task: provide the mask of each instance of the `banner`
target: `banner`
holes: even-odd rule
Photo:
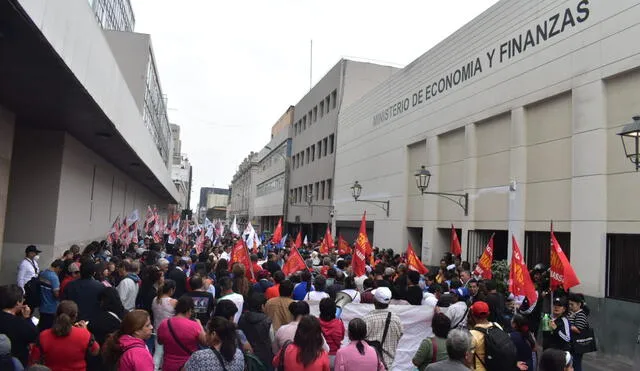
[[[367,248],[369,244],[368,238],[366,232],[366,211],[365,211],[362,218],[359,233],[355,243],[355,249],[352,259],[352,266],[353,272],[356,277],[362,276],[366,274],[366,258]]]
[[[234,215],[234,219],[230,229],[231,233],[237,236],[241,234],[240,233],[236,222],[236,218]]]
[[[248,250],[243,240],[239,239],[234,246],[231,251],[231,256],[229,264],[230,269],[236,262],[242,264],[245,268],[245,272],[250,278],[254,278],[253,268],[250,259]]]
[[[580,284],[580,282],[556,238],[552,228],[551,231],[551,247],[550,270],[550,286],[553,291],[560,286],[567,290]]]
[[[408,246],[406,253],[407,264],[409,268],[421,274],[426,274],[429,272],[428,270],[417,256],[410,242],[409,241]]]
[[[345,255],[352,254],[352,250],[348,243],[342,238],[341,233],[338,238],[338,254],[341,255]]]
[[[451,226],[451,244],[450,249],[451,253],[455,256],[461,256],[462,252],[461,246],[455,229],[453,223]]]
[[[488,280],[492,279],[492,264],[493,260],[494,240],[494,235],[493,233],[473,273],[476,276],[480,276],[483,280]]]
[[[511,265],[510,269],[509,290],[514,296],[526,296],[530,303],[534,303],[537,302],[538,294],[532,281],[527,267],[514,235],[512,236],[513,252]]]
[[[280,218],[278,222],[277,226],[274,232],[271,240],[273,244],[277,244],[281,241],[282,237],[282,218]]]
[[[297,249],[301,248],[302,244],[302,240],[301,231],[299,231],[296,238],[295,243],[294,245],[296,249]]]
[[[327,225],[327,229],[326,230],[325,235],[321,243],[319,251],[321,255],[328,255],[330,250],[334,248],[334,243],[331,234],[329,225]]]
[[[287,260],[284,264],[282,268],[283,273],[287,276],[301,270],[306,270],[307,268],[306,264],[305,264],[304,260],[296,247],[291,249],[289,256]]]

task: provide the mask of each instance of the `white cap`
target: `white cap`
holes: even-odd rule
[[[445,268],[448,270],[455,270],[456,268],[455,264],[452,264],[448,266]]]
[[[389,288],[385,287],[379,287],[373,291],[373,294],[376,301],[383,304],[387,304],[391,301],[392,295],[392,294]]]

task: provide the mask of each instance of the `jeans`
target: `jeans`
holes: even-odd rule
[[[572,354],[573,360],[573,365],[574,371],[582,371],[582,362],[583,354]]]

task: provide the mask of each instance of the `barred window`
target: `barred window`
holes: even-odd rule
[[[636,302],[640,302],[640,287],[637,283],[640,276],[640,234],[607,234],[607,261],[606,284],[606,296],[615,299]]]

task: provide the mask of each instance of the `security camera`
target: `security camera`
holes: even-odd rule
[[[329,212],[331,218],[333,218],[335,214],[335,210],[330,210],[330,214]]]

